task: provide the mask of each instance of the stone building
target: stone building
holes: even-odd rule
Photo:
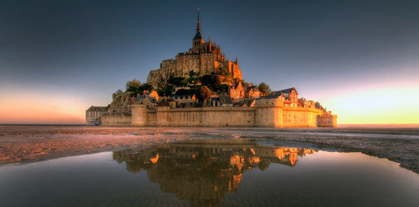
[[[102,115],[104,113],[107,111],[107,107],[105,106],[93,106],[93,105],[87,109],[86,112],[86,124],[89,125],[94,125],[96,121],[100,120],[99,119]]]
[[[277,91],[273,91],[269,96],[269,98],[277,98],[281,96],[284,97],[285,101],[284,102],[284,106],[297,107],[299,107],[300,106],[298,100],[298,93],[294,86],[293,88],[290,88]]]
[[[300,98],[299,100],[298,98],[298,103],[299,103],[301,107],[310,108],[315,108],[315,102],[311,100],[307,100],[304,98]]]
[[[211,98],[210,101],[210,106],[215,107],[232,107],[233,105],[233,103],[231,97],[228,95],[220,95],[217,97]]]
[[[171,95],[167,97],[175,101],[177,109],[178,108],[184,108],[191,107],[195,106],[198,102],[198,100],[195,95],[196,94],[184,94],[180,95]]]
[[[157,97],[145,95],[141,95],[141,96],[135,98],[133,104],[140,104],[144,105],[149,109],[153,109],[157,106],[158,102],[159,101],[155,98]]]
[[[229,92],[232,100],[237,101],[244,99],[245,95],[245,91],[243,87],[241,82],[239,82],[235,84],[234,85],[229,87]]]
[[[204,75],[208,75],[214,72],[217,72],[218,67],[223,67],[227,68],[233,79],[242,79],[242,73],[239,66],[237,57],[235,62],[225,59],[225,55],[222,51],[220,45],[218,45],[209,38],[208,42],[205,42],[201,34],[201,30],[199,16],[199,10],[198,13],[198,20],[196,33],[192,41],[192,47],[186,52],[182,52],[177,54],[174,59],[163,60],[160,65],[159,69],[151,70],[147,78],[147,83],[151,85],[155,88],[161,87],[170,77],[181,77],[188,78],[191,70],[200,77]]]
[[[264,96],[264,93],[260,91],[259,90],[256,86],[251,85],[246,88],[245,97],[246,98],[250,99],[255,98],[260,98]]]

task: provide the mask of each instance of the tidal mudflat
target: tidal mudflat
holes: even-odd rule
[[[279,129],[257,128],[154,128],[112,127],[0,126],[0,206],[280,206],[416,206],[419,202],[419,128],[353,128]]]
[[[409,170],[399,167],[399,164],[387,159],[374,157],[357,152],[347,152],[329,151],[267,144],[264,139],[235,138],[212,138],[177,141],[108,152],[74,156],[24,164],[8,164],[0,167],[0,206],[415,206],[419,201],[419,175]]]
[[[146,147],[158,144],[189,140],[195,140],[212,138],[225,139],[256,139],[269,145],[277,145],[293,147],[302,147],[320,150],[352,152],[360,152],[365,154],[389,159],[398,163],[404,168],[419,173],[419,128],[303,128],[281,129],[257,128],[163,128],[105,127],[89,127],[73,126],[69,127],[23,126],[0,126],[0,164],[13,163],[25,163],[68,156],[109,151],[137,147]]]

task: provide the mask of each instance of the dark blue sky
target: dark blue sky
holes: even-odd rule
[[[419,1],[201,1],[56,1],[16,1],[0,1],[0,104],[13,104],[16,94],[29,97],[42,94],[45,99],[64,99],[82,107],[92,105],[107,105],[111,100],[111,94],[118,89],[123,89],[126,81],[136,78],[144,82],[150,70],[157,69],[162,60],[174,58],[175,54],[189,49],[196,29],[197,6],[201,8],[201,25],[203,37],[207,41],[209,37],[221,46],[227,58],[234,60],[237,55],[245,81],[254,83],[267,82],[273,90],[296,86],[301,96],[327,103],[330,97],[367,89],[405,87],[418,88],[419,76]]]

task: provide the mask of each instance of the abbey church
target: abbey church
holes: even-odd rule
[[[218,46],[209,39],[206,43],[201,35],[201,31],[199,15],[199,9],[198,12],[198,19],[196,33],[192,41],[192,46],[188,52],[182,52],[177,54],[174,59],[163,60],[159,69],[150,71],[150,72],[147,78],[147,83],[153,86],[153,88],[158,88],[163,84],[171,77],[181,77],[188,78],[190,71],[192,71],[199,76],[209,75],[214,72],[216,73],[219,67],[223,67],[227,68],[233,79],[242,79],[242,73],[239,66],[237,57],[234,62],[230,60],[226,60],[219,44]]]

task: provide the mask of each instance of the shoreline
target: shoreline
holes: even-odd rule
[[[368,155],[388,159],[400,163],[400,166],[419,174],[419,128],[401,128],[374,128],[294,128],[211,128],[191,127],[187,128],[157,127],[107,127],[83,126],[0,126],[0,165],[16,163],[26,163],[63,157],[110,151],[121,150],[131,148],[146,148],[153,145],[198,139],[213,138],[227,139],[248,138],[256,139],[260,142],[270,145],[307,148],[327,151],[360,152]]]

